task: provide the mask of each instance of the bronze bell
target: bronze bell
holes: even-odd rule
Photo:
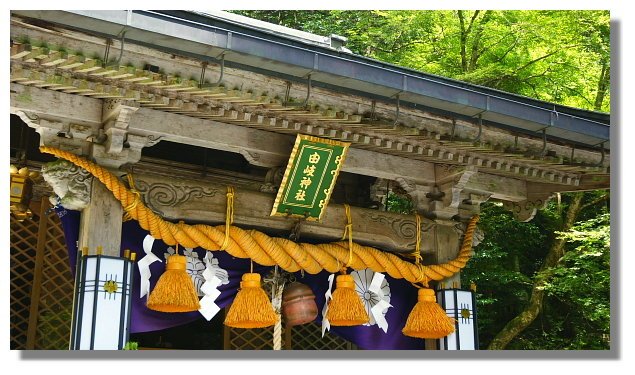
[[[287,326],[292,326],[299,325],[311,322],[315,320],[318,314],[318,310],[314,295],[310,287],[304,284],[297,282],[293,282],[284,289],[282,300],[282,312]]]

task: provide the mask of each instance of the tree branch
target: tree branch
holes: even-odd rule
[[[480,10],[476,10],[472,17],[470,21],[470,23],[466,32],[466,34],[469,34],[473,25],[475,20],[480,12]],[[491,11],[488,11],[485,13],[489,12]]]
[[[608,193],[601,196],[590,202],[583,205],[580,209],[580,211],[581,211],[591,206],[593,206],[599,203],[606,201],[610,198],[610,195]]]
[[[465,22],[462,9],[457,11],[460,25],[460,44],[461,66],[463,72],[467,72],[467,61],[466,50],[467,36],[467,32],[465,28]]]
[[[489,345],[488,350],[502,350],[506,348],[509,343],[529,326],[542,311],[544,295],[544,286],[548,278],[548,271],[552,270],[558,263],[564,254],[566,239],[558,238],[554,242],[546,256],[544,261],[537,275],[533,285],[532,292],[528,306],[519,314],[505,325],[505,327],[497,334]],[[562,231],[567,231],[572,227],[581,208],[581,203],[584,193],[575,193],[571,202],[567,210],[566,216],[562,227]]]
[[[481,42],[481,38],[483,34],[484,26],[488,21],[490,17],[492,10],[487,10],[479,22],[478,26],[475,32],[475,37],[472,46],[470,61],[468,68],[469,71],[473,71],[476,67],[477,61],[483,51],[479,52],[479,46]],[[473,17],[472,22],[474,21],[475,17]]]
[[[519,40],[519,37],[516,37],[514,41],[510,47],[503,53],[503,55],[496,59],[495,62],[501,62],[516,46]]]
[[[557,53],[563,51],[561,50],[572,48],[577,46],[579,45],[571,45],[569,46],[563,47],[559,49],[542,56],[530,61],[524,65],[514,71],[514,72],[518,72],[538,62],[556,54]]]

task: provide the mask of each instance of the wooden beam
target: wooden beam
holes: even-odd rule
[[[150,141],[163,140],[238,153],[242,155],[252,164],[265,167],[286,166],[295,138],[291,135],[282,134],[204,119],[195,118],[141,107],[131,116],[127,134],[147,137]],[[43,89],[25,86],[13,83],[11,87],[11,113],[26,112],[45,118],[71,122],[77,124],[90,124],[94,131],[102,126],[102,100]],[[421,184],[434,183],[433,164],[428,162],[366,150],[351,148],[342,170],[347,172],[395,180],[399,177],[407,176]]]
[[[22,111],[39,117],[62,122],[70,122],[76,124],[88,125],[96,129],[102,126],[102,100],[34,87],[11,83],[10,88],[10,113],[13,114]]]
[[[534,182],[528,182],[527,185],[528,195],[536,194],[543,195],[547,193],[564,192],[586,191],[610,189],[610,175],[582,175],[579,185],[575,186],[569,186],[559,189],[554,189],[552,185],[550,184]]]
[[[127,83],[134,82],[155,88],[162,87],[161,92],[172,91],[185,101],[201,97],[216,97],[212,90],[199,90],[188,80],[183,81],[171,79],[176,75],[183,77],[194,77],[200,74],[201,64],[199,60],[132,44],[126,44],[125,49],[127,62],[137,68],[127,67],[116,72],[112,69],[98,69],[87,73],[77,73],[93,79],[104,79],[109,82],[119,79]],[[484,125],[481,132],[475,121],[456,120],[417,109],[403,107],[400,113],[400,120],[417,136],[417,127],[427,134],[436,134],[437,141],[443,135],[448,146],[457,150],[464,149],[468,154],[470,149],[483,151],[487,148],[470,146],[466,148],[465,144],[479,133],[481,142],[490,146],[499,145],[499,149],[510,147],[533,152],[542,149],[542,138],[522,136]],[[237,100],[220,94],[219,101],[232,102],[242,107],[266,104],[260,109],[282,109],[301,122],[308,118],[316,118],[315,112],[304,116],[301,111],[281,108],[279,103],[270,104],[275,96],[285,96],[286,80],[226,66],[223,81],[226,87],[242,87],[245,83],[245,90],[224,90]],[[62,28],[49,30],[41,25],[32,25],[19,17],[11,17],[11,37],[15,40],[27,39],[46,43],[50,45],[63,45],[67,51],[82,51],[85,56],[102,54],[107,40],[84,33]],[[12,66],[18,63],[42,66],[45,77],[39,74],[14,77],[14,80],[56,88],[69,85],[65,80],[52,79],[49,83],[46,78],[50,67],[58,64],[50,62],[62,59],[74,60],[59,64],[66,72],[76,72],[83,69],[83,65],[90,65],[92,60],[53,50],[44,51],[33,45],[14,45],[11,54]],[[311,91],[311,103],[326,109],[317,118],[332,124],[340,119],[336,114],[340,112],[357,122],[359,114],[371,110],[371,102],[366,98],[315,87]],[[378,100],[372,107],[376,116],[391,119],[394,115],[394,103]],[[576,159],[589,163],[598,163],[601,154],[596,150],[575,149]],[[548,150],[563,158],[572,155],[572,147],[548,142]],[[146,64],[160,66],[166,73],[164,81],[158,74],[138,71]],[[304,85],[292,85],[290,93],[291,97],[303,99],[305,94]],[[385,128],[381,132],[385,137],[394,130]],[[499,164],[493,159],[489,159],[497,170]],[[464,153],[458,152],[455,158],[465,158]],[[93,64],[89,69],[97,68]],[[205,91],[211,95],[202,95]],[[124,91],[129,91],[127,84]],[[115,95],[125,95],[121,92]]]
[[[196,145],[202,147],[222,150],[241,154],[252,164],[265,167],[286,166],[295,138],[291,135],[280,134],[216,121],[208,119],[200,119],[171,113],[167,113],[145,108],[140,108],[131,119],[128,129],[130,133],[181,143]],[[342,170],[347,172],[382,178],[393,179],[404,176],[408,176],[420,183],[433,183],[433,164],[426,162],[365,150],[350,148]]]
[[[225,223],[226,207],[226,186],[208,181],[170,178],[164,176],[135,174],[135,185],[141,193],[146,204],[169,221],[203,222],[212,225],[221,225]],[[410,253],[415,247],[416,235],[415,216],[355,207],[351,207],[354,241],[388,251]],[[254,228],[275,236],[288,236],[297,222],[295,219],[278,216],[269,216],[276,196],[235,186],[234,215],[234,224],[243,228]],[[341,205],[330,203],[321,223],[303,221],[300,228],[300,238],[331,242],[341,240],[346,222],[345,207]],[[425,218],[422,226],[423,236],[421,247],[423,253],[433,253],[436,248],[434,237],[439,225]]]

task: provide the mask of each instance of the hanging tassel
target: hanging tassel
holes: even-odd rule
[[[420,215],[415,213],[416,225],[416,247],[413,255],[415,259],[415,265],[419,268],[420,276],[417,282],[421,282],[424,287],[418,290],[418,301],[409,315],[406,324],[402,330],[402,333],[407,336],[428,339],[435,339],[444,337],[455,331],[454,319],[448,317],[444,310],[436,302],[436,298],[434,290],[428,288],[428,279],[421,264],[420,244],[421,240],[421,219]]]
[[[186,256],[176,254],[168,257],[167,262],[166,269],[159,279],[154,289],[149,295],[147,303],[147,307],[152,310],[163,312],[185,312],[196,311],[200,309],[199,299],[192,280],[190,276],[186,271]]]
[[[251,263],[250,272],[243,274],[238,292],[227,313],[224,324],[231,327],[240,328],[261,328],[274,325],[280,318],[273,308],[272,304],[266,293],[262,288],[260,283],[261,277],[259,273],[253,273],[253,263]],[[221,250],[225,250],[229,244],[230,232],[230,227],[233,222],[233,207],[235,192],[233,186],[227,186],[227,193],[226,229],[224,242],[221,246]]]
[[[326,316],[331,326],[350,326],[361,325],[369,322],[369,318],[365,308],[361,299],[355,290],[355,284],[352,276],[347,274],[342,275],[338,275],[336,279],[336,289],[332,294],[332,298],[329,302],[328,308]]]
[[[436,302],[436,298],[434,290],[427,288],[422,288],[418,290],[418,301],[409,315],[405,326],[402,330],[402,333],[407,336],[426,339],[437,339],[442,338],[454,332],[455,328],[455,324],[454,319],[448,317],[444,310]]]
[[[356,292],[354,280],[351,275],[345,274],[346,270],[352,263],[352,222],[349,205],[345,204],[345,210],[347,221],[343,238],[345,239],[348,233],[349,248],[349,258],[347,263],[343,269],[343,274],[336,277],[336,288],[332,294],[332,299],[329,301],[326,316],[331,326],[350,326],[361,325],[369,322],[369,317],[367,312],[360,297]]]
[[[266,293],[262,288],[260,282],[261,278],[259,273],[245,273],[242,277],[239,290],[233,302],[230,307],[224,322],[225,325],[237,328],[261,328],[271,326],[277,322],[279,318],[274,310],[271,302]]]

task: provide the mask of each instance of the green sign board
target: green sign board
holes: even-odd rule
[[[325,211],[338,175],[345,158],[349,143],[298,134],[281,184],[276,197],[271,216],[285,216],[302,217],[308,220],[319,221]]]

